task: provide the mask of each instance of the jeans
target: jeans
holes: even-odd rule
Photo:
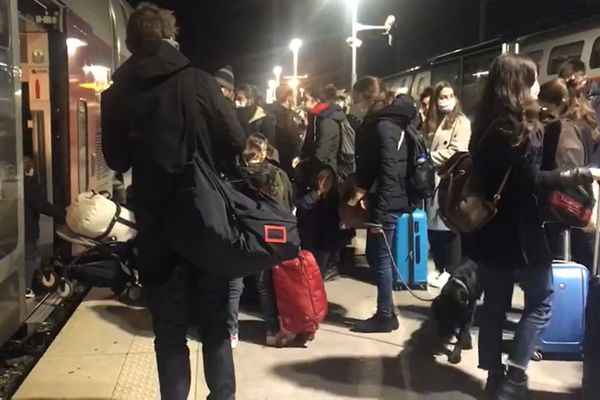
[[[387,239],[389,246],[393,246],[396,230],[396,224],[399,214],[393,213],[389,213],[385,219],[383,233],[373,233],[369,231],[367,235],[367,240],[366,255],[369,266],[374,270],[377,289],[377,315],[384,317],[390,317],[395,315],[393,299],[393,285],[395,272],[390,255],[390,250],[385,243],[384,234]]]
[[[450,231],[429,230],[429,239],[435,265],[436,269],[440,272],[446,272],[451,273],[461,260],[462,256],[461,249],[461,234]]]
[[[266,330],[269,333],[277,333],[279,330],[279,315],[276,302],[275,291],[273,281],[273,276],[272,269],[270,268],[263,271],[257,276],[257,287],[259,294],[259,299],[265,322]]]
[[[38,247],[38,244],[34,242],[35,243],[25,243],[25,287],[29,289],[33,287],[33,278],[36,270],[39,269],[40,259]]]
[[[332,251],[319,249],[312,249],[308,251],[312,252],[319,267],[322,276],[324,277],[326,273],[331,269],[336,269],[330,266],[330,262],[332,258]]]
[[[239,278],[229,281],[229,300],[227,310],[228,315],[227,320],[229,335],[232,336],[239,334],[239,316],[240,300],[244,290],[244,285],[243,278]]]
[[[514,286],[515,281],[519,283],[525,294],[525,309],[516,330],[513,346],[508,358],[508,365],[521,369],[526,370],[530,359],[538,343],[539,336],[548,325],[552,311],[553,287],[553,278],[551,266],[540,268],[533,267],[520,269],[512,269],[508,266],[493,266],[481,265],[484,293],[484,301],[479,338],[479,367],[488,371],[499,370],[502,366],[502,349],[503,327],[507,312],[511,306]]]
[[[209,400],[234,400],[236,387],[233,357],[227,327],[227,309],[229,290],[228,281],[218,281],[195,268],[187,265],[177,265],[167,283],[157,285],[146,284],[144,288],[153,325],[161,398],[167,400],[186,400],[190,389],[191,375],[187,338],[188,326],[192,317],[198,323],[202,344],[205,380],[210,391]]]

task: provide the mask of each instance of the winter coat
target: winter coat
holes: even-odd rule
[[[334,103],[319,103],[309,112],[309,122],[306,136],[302,151],[302,158],[306,160],[315,159],[322,164],[330,166],[337,173],[338,158],[340,149],[341,129],[341,124],[346,118],[340,106]]]
[[[339,198],[335,189],[325,198],[319,197],[316,190],[312,190],[299,197],[295,204],[297,209],[296,213],[298,222],[298,227],[303,249],[331,251],[338,249],[341,241],[340,222],[338,210]]]
[[[102,94],[102,148],[108,166],[120,174],[132,168],[132,177],[134,208],[138,230],[137,243],[141,279],[146,282],[163,282],[169,278],[174,265],[180,261],[168,246],[165,236],[165,221],[176,187],[176,178],[195,150],[217,174],[220,162],[233,158],[244,150],[246,137],[235,114],[213,77],[193,67],[185,56],[165,41],[157,41],[144,51],[130,57],[113,75],[114,84]]]
[[[414,105],[397,100],[391,105],[385,108],[375,115],[367,116],[356,138],[356,160],[357,168],[356,175],[358,186],[364,190],[370,193],[369,202],[371,209],[371,222],[382,225],[387,214],[391,212],[406,212],[410,210],[410,205],[406,190],[407,186],[406,182],[408,163],[408,148],[404,130],[413,118],[416,112]]]
[[[457,152],[461,152],[468,151],[468,148],[471,135],[471,121],[461,113],[449,130],[444,128],[447,116],[442,121],[436,132],[429,135],[428,139],[430,146],[430,152],[432,160],[436,168],[438,169]],[[443,222],[439,214],[438,191],[435,195],[427,204],[428,222],[428,228],[431,230],[440,230],[444,231],[449,230]],[[435,182],[436,188],[440,181],[440,177],[436,173]]]
[[[296,114],[291,110],[276,103],[273,107],[273,114],[275,118],[275,138],[274,147],[279,151],[280,163],[282,169],[291,176],[293,175],[292,161],[296,158],[300,156],[302,145],[302,131],[298,122]]]
[[[237,110],[240,122],[247,136],[258,133],[262,134],[266,137],[270,144],[274,144],[276,139],[275,134],[275,121],[272,115],[268,114],[264,108],[256,105],[239,108]]]
[[[29,244],[38,242],[40,234],[39,221],[40,213],[54,218],[56,222],[63,223],[65,219],[65,210],[53,205],[44,198],[41,188],[34,177],[28,176],[24,176],[24,183],[25,211],[25,242]]]
[[[292,185],[286,173],[271,162],[266,160],[262,163],[258,164],[252,164],[242,167],[242,177],[248,181],[254,188],[278,200],[281,205],[290,211],[293,209],[293,194]]]
[[[506,268],[539,267],[549,267],[552,261],[552,257],[542,225],[543,220],[539,193],[545,190],[560,188],[559,171],[542,171],[543,151],[543,134],[541,130],[528,133],[521,144],[515,145],[515,138],[519,137],[524,127],[513,115],[496,119],[489,125],[489,133],[484,129],[474,130],[470,145],[474,168],[480,178],[487,198],[492,199],[498,190],[502,180],[511,166],[513,167],[498,204],[498,212],[490,222],[472,235],[472,260]]]

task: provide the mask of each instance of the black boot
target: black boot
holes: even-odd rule
[[[529,400],[528,380],[524,370],[518,368],[510,367],[498,390],[495,400]]]
[[[485,387],[484,391],[485,395],[485,400],[495,400],[499,388],[505,377],[505,370],[503,366],[501,369],[495,370],[491,370],[488,372],[488,376]]]
[[[391,317],[385,317],[375,314],[374,316],[366,320],[360,321],[355,323],[351,330],[354,332],[369,333],[388,333],[396,330],[399,328],[399,324],[398,319],[396,315],[392,315]]]

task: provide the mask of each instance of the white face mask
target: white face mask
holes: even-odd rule
[[[538,80],[536,78],[536,80],[533,85],[530,89],[530,93],[533,98],[537,100],[540,92],[540,85]]]
[[[452,99],[442,99],[438,100],[438,106],[440,110],[444,113],[449,113],[453,111],[455,109],[457,102],[455,98],[450,98]]]

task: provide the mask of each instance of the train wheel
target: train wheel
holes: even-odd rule
[[[68,299],[72,296],[74,291],[73,284],[69,281],[65,279],[63,279],[59,284],[57,292],[60,297],[64,299]]]
[[[42,273],[41,282],[44,287],[48,289],[52,289],[56,287],[58,279],[56,273],[53,271],[50,271]]]

